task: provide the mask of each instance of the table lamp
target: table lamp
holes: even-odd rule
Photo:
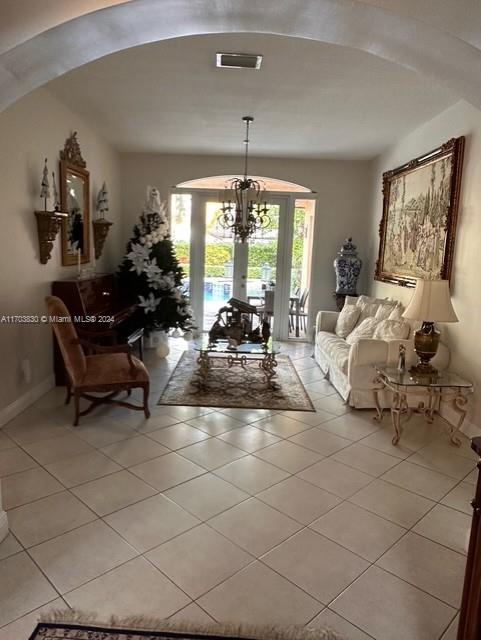
[[[414,334],[414,348],[419,360],[417,364],[411,367],[410,372],[419,375],[434,375],[438,372],[430,363],[431,358],[436,354],[441,333],[435,329],[434,322],[459,322],[452,305],[449,288],[449,280],[426,280],[418,279],[414,293],[410,302],[402,316],[408,319],[422,321],[422,327]]]

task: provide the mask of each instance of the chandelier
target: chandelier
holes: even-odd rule
[[[218,223],[222,228],[230,230],[233,234],[236,241],[244,242],[259,230],[265,228],[270,225],[269,210],[263,198],[265,191],[265,183],[248,177],[248,163],[249,127],[255,118],[245,115],[242,119],[246,124],[244,174],[243,178],[232,178],[226,182],[221,211],[218,217]]]

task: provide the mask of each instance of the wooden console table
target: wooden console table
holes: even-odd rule
[[[472,501],[473,513],[463,592],[458,629],[457,640],[479,640],[481,636],[481,461],[477,463],[478,475],[475,496]],[[471,447],[481,459],[481,437],[477,437],[472,440]]]

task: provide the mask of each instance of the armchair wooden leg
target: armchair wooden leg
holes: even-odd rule
[[[147,385],[143,387],[143,405],[145,418],[150,418],[150,412],[148,404],[149,392],[149,384],[147,384]]]
[[[74,421],[73,426],[78,426],[79,421],[80,407],[80,392],[76,390],[75,389],[74,396],[74,410],[75,408]]]

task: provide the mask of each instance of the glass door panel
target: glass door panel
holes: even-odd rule
[[[173,194],[171,201],[171,236],[177,258],[184,272],[183,282],[183,289],[185,293],[189,293],[190,277],[190,258],[191,226],[192,194]]]

